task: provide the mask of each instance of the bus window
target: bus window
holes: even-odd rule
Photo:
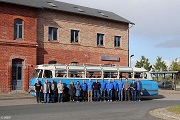
[[[119,75],[120,78],[132,78],[132,74],[130,73],[125,72],[121,72]]]
[[[144,73],[144,78],[147,79],[147,75],[148,74]]]
[[[134,78],[143,78],[143,77],[142,73],[135,73]]]
[[[40,70],[38,77],[38,78],[42,78],[43,70]]]
[[[117,78],[117,75],[119,75],[115,72],[104,72],[104,78]]]
[[[76,78],[80,78],[84,77],[84,72],[80,71],[69,71],[69,76],[68,77]]]
[[[132,76],[132,73],[128,73],[128,78],[132,78],[133,74]]]
[[[98,72],[94,71],[96,72],[87,71],[86,75],[87,75],[88,78],[101,78],[101,72],[97,71]]]
[[[66,77],[67,75],[66,76],[67,71],[63,70],[56,70],[56,77]]]
[[[52,78],[52,71],[50,70],[45,70],[44,73],[44,78]]]
[[[31,78],[38,78],[38,75],[40,71],[40,69],[35,69],[32,75],[31,74]]]

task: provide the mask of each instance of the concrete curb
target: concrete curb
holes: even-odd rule
[[[166,120],[180,120],[180,115],[176,114],[173,113],[168,111],[167,108],[158,108],[160,109],[156,109],[149,112],[151,115],[156,117],[159,118]]]
[[[3,94],[5,95],[1,94],[0,96],[0,100],[8,100],[21,99],[34,99],[35,97],[29,94],[23,94],[19,93],[21,94]]]
[[[9,97],[11,98],[0,98],[0,100],[10,100],[23,99],[35,99],[35,97],[11,97],[13,98]]]

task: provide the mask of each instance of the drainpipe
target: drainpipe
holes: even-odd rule
[[[130,52],[129,47],[129,29],[133,27],[133,25],[136,25],[134,23],[130,23],[131,25],[128,29],[128,67],[129,65],[129,50]]]

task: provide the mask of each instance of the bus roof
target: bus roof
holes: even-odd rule
[[[180,72],[178,71],[163,71],[159,72],[149,72],[152,74],[175,74]]]
[[[89,71],[89,72],[93,71],[97,71],[112,72],[118,71],[121,72],[121,71],[124,72],[147,72],[147,70],[143,68],[130,67],[124,66],[118,66],[102,65],[70,65],[54,64],[43,64],[41,65],[37,65],[36,69],[40,69],[55,70],[61,70],[66,71],[64,70],[75,71]]]

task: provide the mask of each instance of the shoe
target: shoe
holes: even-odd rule
[[[111,100],[110,100],[111,102],[113,101]]]
[[[108,101],[109,103],[109,100]]]

